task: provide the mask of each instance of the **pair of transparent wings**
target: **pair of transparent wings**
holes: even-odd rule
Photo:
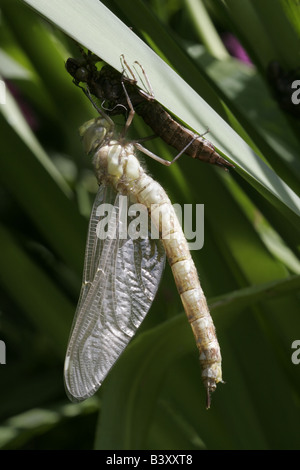
[[[71,331],[65,362],[64,376],[66,392],[71,401],[77,402],[86,399],[94,394],[137,330],[153,302],[165,264],[165,252],[160,240],[151,239],[149,232],[146,238],[131,239],[129,235],[124,239],[120,235],[125,225],[131,221],[121,213],[125,206],[120,203],[120,195],[111,187],[102,185],[99,189],[92,210],[89,227],[85,258],[82,288]],[[113,209],[107,223],[107,238],[99,237],[99,224],[100,220],[98,208],[104,203],[113,204]],[[128,209],[130,206],[129,196],[127,197]]]

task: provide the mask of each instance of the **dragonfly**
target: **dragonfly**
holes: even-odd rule
[[[136,332],[151,306],[158,288],[167,257],[189,322],[199,350],[203,381],[206,389],[206,408],[210,407],[212,393],[216,388],[217,383],[222,382],[221,353],[212,318],[182,229],[170,200],[162,186],[146,173],[135,154],[137,144],[126,140],[125,135],[134,115],[134,110],[127,94],[130,111],[124,131],[116,136],[114,121],[98,107],[99,116],[82,125],[79,131],[85,152],[92,156],[95,173],[99,186],[91,214],[88,231],[82,287],[71,331],[65,359],[64,378],[66,392],[71,401],[78,402],[92,396],[99,388],[112,367]],[[147,227],[142,236],[134,236],[131,227],[130,209],[137,203],[148,220]],[[150,226],[156,229],[158,236],[153,236]]]
[[[135,62],[140,68],[145,79],[149,91],[147,92],[138,87],[136,77],[126,61],[124,55],[121,55],[121,62],[123,70],[122,74],[109,65],[105,65],[98,71],[96,64],[102,60],[90,51],[86,54],[80,47],[82,55],[81,59],[69,58],[66,63],[66,68],[72,77],[75,84],[85,83],[91,94],[106,103],[105,110],[109,115],[126,114],[128,110],[126,94],[124,92],[124,84],[126,84],[127,93],[135,110],[152,130],[169,145],[175,148],[179,153],[175,158],[185,153],[193,158],[207,162],[220,167],[227,171],[229,167],[234,169],[234,165],[227,161],[217,153],[213,144],[203,137],[207,132],[200,136],[194,133],[175,120],[155,98],[151,85],[143,68],[139,62]]]

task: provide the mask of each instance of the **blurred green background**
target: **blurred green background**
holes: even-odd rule
[[[299,449],[299,406],[300,366],[292,362],[292,342],[300,338],[299,279],[299,219],[285,205],[280,211],[235,169],[229,173],[183,156],[174,167],[166,168],[149,159],[145,160],[149,171],[165,188],[173,202],[205,205],[205,243],[203,249],[192,253],[215,323],[222,351],[224,384],[220,384],[212,398],[212,408],[207,412],[197,350],[168,266],[153,305],[137,335],[107,378],[96,396],[80,404],[69,404],[64,391],[62,377],[64,356],[72,320],[80,290],[88,216],[97,187],[89,159],[83,153],[77,128],[96,113],[64,69],[67,57],[79,57],[75,43],[19,0],[0,0],[0,73],[6,85],[6,103],[0,107],[0,339],[6,343],[6,364],[0,366],[0,449]],[[176,61],[178,49],[195,72],[184,79],[190,83],[203,82],[203,98],[221,114],[241,136],[293,191],[299,192],[300,157],[299,120],[282,110],[276,101],[266,77],[267,65],[277,59],[285,72],[299,68],[299,6],[296,1],[264,0],[226,0],[114,1],[102,2],[181,74],[180,65]],[[170,159],[174,152],[157,139],[148,145],[157,154]],[[132,133],[135,137],[152,134],[137,117]],[[115,122],[121,126],[124,122],[120,116]],[[225,45],[238,57],[231,57]]]

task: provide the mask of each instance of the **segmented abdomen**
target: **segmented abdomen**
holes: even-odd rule
[[[144,101],[143,103],[136,106],[136,112],[143,117],[144,121],[150,126],[155,133],[165,141],[168,145],[172,146],[180,152],[188,145],[184,153],[194,158],[225,168],[234,166],[219,155],[215,150],[213,145],[207,140],[189,130],[173,119],[169,113],[157,102],[153,101]]]
[[[192,259],[187,242],[170,200],[162,187],[144,172],[139,180],[135,182],[134,193],[138,201],[147,207],[153,222],[158,229],[163,243],[185,311],[192,328],[200,354],[200,362],[202,369],[202,378],[207,391],[207,409],[210,405],[210,393],[215,390],[217,382],[222,382],[221,354],[214,326],[203,291],[201,287],[196,268]]]

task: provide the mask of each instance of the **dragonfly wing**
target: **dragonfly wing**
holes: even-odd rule
[[[143,239],[122,238],[122,230],[129,222],[122,212],[125,208],[120,203],[120,195],[115,193],[113,189],[108,187],[100,187],[93,208],[90,221],[84,269],[84,280],[73,324],[65,361],[65,385],[68,396],[73,401],[81,401],[93,395],[100,386],[109,371],[129,342],[147,313],[154,299],[161,277],[165,261],[165,253],[160,240],[152,240],[149,236]],[[114,197],[113,210],[110,215],[107,227],[108,237],[104,240],[99,239],[99,204],[112,201]]]
[[[111,186],[107,186],[101,185],[98,190],[93,206],[89,222],[87,241],[85,252],[85,256],[83,274],[83,281],[78,304],[77,310],[74,317],[73,326],[76,321],[76,318],[79,311],[79,307],[83,304],[86,297],[89,291],[98,266],[99,258],[103,249],[103,240],[97,237],[96,231],[99,220],[97,213],[98,207],[105,202],[108,203],[114,204],[116,196],[116,193]]]

